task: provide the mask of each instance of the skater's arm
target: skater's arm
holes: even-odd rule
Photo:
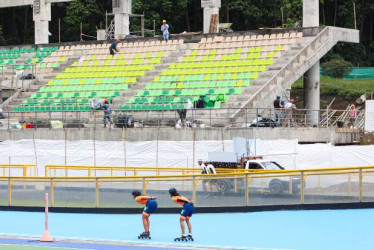
[[[142,201],[155,200],[158,198],[154,196],[150,197],[152,196],[139,196],[135,199],[138,201]]]
[[[192,205],[193,201],[188,199],[184,197],[178,197],[174,200],[178,203],[183,203],[181,204],[187,203],[191,203]]]

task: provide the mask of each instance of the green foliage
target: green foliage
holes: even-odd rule
[[[333,78],[322,76],[320,81],[321,83],[321,94],[326,95],[337,96],[341,96],[348,100],[354,100],[366,92],[373,92],[374,86],[374,81],[370,80],[345,80]],[[300,79],[292,85],[292,89],[303,89],[303,84],[302,79]]]
[[[333,59],[333,60],[326,62],[322,64],[323,74],[331,77],[338,78],[342,78],[349,74],[349,73],[352,69],[352,65],[351,63],[344,60],[338,59]]]
[[[68,37],[68,40],[78,40],[80,32],[80,23],[82,22],[83,33],[89,35],[96,36],[96,27],[100,21],[105,20],[105,11],[102,5],[95,0],[77,0],[69,3],[66,8],[66,15],[63,19],[65,25],[64,34],[65,37]]]
[[[2,26],[0,24],[0,46],[2,46],[6,45],[6,42],[3,36]]]
[[[282,0],[282,5],[281,9],[283,10],[284,27],[290,28],[294,28],[297,22],[301,23],[302,19],[302,0]]]
[[[352,1],[356,4],[356,21],[357,27],[360,31],[360,44],[338,44],[321,62],[331,61],[340,57],[356,66],[374,66],[374,48],[373,41],[374,33],[372,0],[320,0],[320,23],[324,26],[328,25],[349,28],[355,28]],[[222,4],[220,11],[220,22],[231,22],[233,31],[242,31],[263,28],[276,28],[281,27],[294,28],[295,23],[302,23],[302,0],[221,0]],[[52,34],[50,42],[58,42],[58,19],[61,19],[61,42],[79,41],[80,27],[80,21],[83,25],[83,33],[88,35],[95,36],[97,27],[104,27],[105,19],[105,12],[112,13],[112,0],[78,0],[68,3],[52,4],[52,18],[49,29]],[[153,29],[153,21],[155,21],[156,34],[161,35],[160,27],[162,19],[167,19],[172,35],[188,31],[195,32],[202,31],[203,25],[203,11],[201,7],[201,0],[132,0],[132,14],[145,14],[145,29]],[[0,17],[5,40],[0,38],[0,44],[5,42],[9,45],[16,44],[28,44],[33,42],[34,23],[32,17],[32,7],[26,7],[6,8],[0,9]],[[136,35],[140,35],[140,17],[130,17],[130,31]],[[109,23],[113,17],[109,16]]]

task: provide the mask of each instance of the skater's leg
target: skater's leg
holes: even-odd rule
[[[180,216],[180,223],[182,234],[183,235],[185,235],[185,226],[184,221],[185,223],[185,217],[184,216]]]
[[[145,231],[145,232],[149,232],[149,217],[151,215],[144,212],[143,213],[142,218],[143,224]]]
[[[190,217],[186,217],[186,222],[188,227],[189,233],[190,234],[192,235],[192,226],[190,221]]]
[[[149,216],[146,217],[147,224],[147,228],[146,232],[149,233],[150,229],[150,223]]]

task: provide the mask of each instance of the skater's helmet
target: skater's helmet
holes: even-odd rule
[[[133,190],[132,193],[133,196],[140,196],[141,194],[142,193],[138,190]]]
[[[176,188],[173,187],[169,189],[169,193],[172,195],[178,194],[177,193],[177,192]]]

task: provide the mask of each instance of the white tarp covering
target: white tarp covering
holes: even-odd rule
[[[191,167],[195,166],[198,159],[208,160],[208,152],[234,152],[233,141],[184,141],[180,142],[170,141],[127,142],[119,141],[92,141],[88,140],[82,141],[42,140],[21,140],[19,141],[8,141],[0,142],[0,164],[38,164],[38,175],[44,175],[44,166],[48,164],[64,165],[129,166]],[[297,140],[261,140],[260,150],[265,159],[276,161],[287,169],[302,168],[315,168],[374,165],[374,146],[342,146],[336,147],[329,144],[321,144],[299,145]]]

